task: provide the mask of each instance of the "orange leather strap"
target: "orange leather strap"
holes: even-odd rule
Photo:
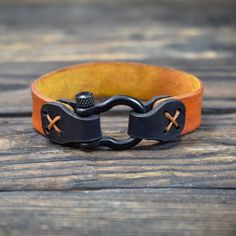
[[[180,100],[185,104],[186,110],[185,126],[182,132],[183,135],[196,129],[201,124],[201,114],[203,90],[203,84],[199,79],[192,75],[178,70],[151,65],[131,63],[113,62],[104,62],[100,63],[92,63],[76,65],[64,68],[44,75],[32,83],[32,117],[33,127],[42,134],[44,134],[42,126],[41,116],[40,112],[43,105],[48,102],[54,101],[61,98],[74,99],[75,94],[81,91],[89,91],[98,97],[106,97],[119,94],[132,96],[138,99],[145,100],[150,99],[155,96],[164,95],[169,95]]]

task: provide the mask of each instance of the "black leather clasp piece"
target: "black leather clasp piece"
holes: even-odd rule
[[[185,108],[184,104],[180,101],[175,99],[169,99],[165,100],[158,104],[158,105],[148,112],[144,113],[131,112],[129,118],[129,122],[128,133],[131,137],[135,138],[156,140],[161,141],[168,141],[177,138],[181,133],[184,127],[185,121]]]
[[[172,140],[180,136],[185,124],[185,106],[181,101],[165,96],[154,97],[148,101],[142,102],[132,97],[123,95],[118,95],[108,99],[101,103],[95,104],[92,93],[87,92],[82,92],[77,97],[76,102],[65,99],[61,99],[57,102],[50,102],[44,105],[41,110],[42,125],[44,132],[49,138],[51,141],[60,144],[66,144],[70,143],[79,144],[80,148],[88,150],[89,149],[93,149],[99,146],[105,146],[117,150],[123,150],[135,146],[143,139],[148,139],[162,141],[167,141]],[[129,106],[132,110],[129,116],[128,139],[118,140],[111,137],[103,136],[102,135],[100,124],[100,114],[109,110],[118,105],[124,105]]]
[[[42,124],[44,132],[49,138],[52,142],[58,143],[60,144],[73,143],[94,142],[102,138],[100,123],[100,116],[95,114],[87,117],[81,117],[76,114],[66,106],[58,102],[49,102],[42,107],[41,112]],[[53,120],[57,117],[59,117],[55,124]],[[48,125],[52,124],[51,127]]]

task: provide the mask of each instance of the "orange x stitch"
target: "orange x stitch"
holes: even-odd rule
[[[173,118],[168,112],[166,112],[164,113],[165,117],[171,122],[169,124],[165,129],[166,132],[170,131],[170,130],[173,124],[177,129],[179,126],[179,125],[176,120],[178,117],[180,113],[179,109],[178,111],[177,109],[176,112]]]
[[[61,134],[62,130],[61,132],[61,128],[60,130],[56,124],[56,122],[60,120],[61,118],[59,115],[52,119],[51,118],[49,115],[50,114],[47,114],[47,118],[49,122],[49,124],[47,128],[49,129],[47,130],[52,130],[50,129],[54,128],[58,134]]]

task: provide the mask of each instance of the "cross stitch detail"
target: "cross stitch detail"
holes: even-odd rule
[[[180,113],[179,109],[178,111],[177,109],[176,112],[174,116],[173,117],[167,112],[164,113],[165,117],[171,122],[169,124],[165,129],[166,132],[170,131],[170,130],[173,125],[177,128],[179,127],[179,125],[176,120],[178,117]]]
[[[61,132],[61,128],[60,130],[56,124],[61,118],[60,116],[56,116],[56,117],[52,119],[49,114],[47,114],[47,118],[49,122],[49,124],[47,128],[49,129],[47,130],[52,130],[50,129],[54,128],[58,134],[61,134],[62,130]]]

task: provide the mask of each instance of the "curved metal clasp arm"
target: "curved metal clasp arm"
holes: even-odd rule
[[[94,114],[99,114],[105,112],[109,110],[115,106],[120,105],[125,105],[130,107],[136,112],[141,113],[145,113],[146,111],[145,107],[141,102],[134,98],[129,96],[121,95],[116,95],[118,96],[114,96],[101,103],[100,103],[88,108],[78,108],[74,111],[80,116],[86,116]]]

